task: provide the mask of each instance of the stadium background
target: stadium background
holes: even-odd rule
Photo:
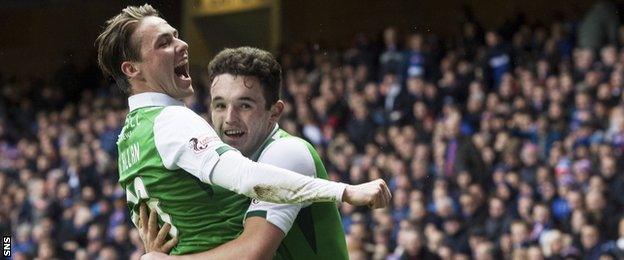
[[[188,106],[207,117],[205,63],[224,46],[254,45],[272,50],[284,68],[284,96],[289,108],[280,125],[316,145],[332,178],[354,184],[382,176],[391,186],[394,196],[391,209],[377,211],[340,205],[351,259],[445,258],[512,259],[624,257],[624,242],[622,153],[624,149],[624,52],[624,29],[621,25],[622,4],[591,1],[310,1],[197,0],[193,1],[150,1],[189,43],[197,96],[186,101]],[[14,258],[126,259],[140,256],[140,238],[129,226],[123,191],[116,186],[115,141],[126,112],[126,98],[101,76],[95,63],[93,42],[105,20],[136,1],[8,0],[0,2],[0,164],[0,231],[13,237]]]

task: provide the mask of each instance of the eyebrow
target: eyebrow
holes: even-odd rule
[[[177,37],[178,33],[178,32],[175,28],[174,30],[166,32],[159,33],[157,37],[155,42],[157,43],[164,37],[171,37],[172,34],[174,36],[172,37]]]
[[[236,100],[239,101],[246,101],[255,103],[258,102],[254,99],[250,97],[242,97]],[[225,100],[224,99],[224,98],[220,96],[214,96],[216,97],[212,98],[212,102],[219,101]]]
[[[247,101],[255,103],[256,101],[256,100],[250,97],[242,97],[237,100],[242,101]]]

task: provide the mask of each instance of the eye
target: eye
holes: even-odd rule
[[[170,38],[169,38],[165,40],[158,46],[161,47],[166,47],[170,44],[171,40]]]
[[[213,108],[216,110],[220,110],[225,109],[225,105],[220,103],[216,103],[218,104],[213,105]]]
[[[241,103],[241,108],[244,109],[251,109],[252,107],[250,104],[244,103],[242,105]]]
[[[160,48],[169,46],[172,42],[173,40],[173,36],[169,34],[170,35],[165,35],[159,40],[161,40],[158,45]]]

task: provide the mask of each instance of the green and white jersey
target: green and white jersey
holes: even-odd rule
[[[308,177],[269,165],[253,162],[225,144],[220,140],[212,127],[202,118],[184,106],[182,102],[160,93],[140,93],[128,98],[130,111],[118,139],[119,159],[118,157],[119,182],[126,191],[128,204],[132,214],[132,220],[137,225],[139,201],[146,201],[149,207],[156,210],[159,216],[159,224],[168,223],[172,225],[169,235],[178,237],[178,244],[172,249],[171,254],[187,254],[209,250],[237,237],[242,230],[243,216],[251,201],[242,195],[280,203],[298,203],[310,201],[339,201],[346,185]]]
[[[139,200],[147,201],[149,207],[158,210],[160,225],[164,222],[171,224],[170,236],[178,236],[179,243],[172,249],[171,254],[186,254],[204,251],[236,238],[242,229],[243,213],[248,206],[250,199],[220,187],[204,183],[194,175],[188,173],[210,172],[217,162],[220,154],[231,148],[220,141],[213,129],[200,117],[177,101],[163,94],[153,93],[144,93],[129,97],[130,110],[118,140],[119,157],[118,161],[119,181],[122,187],[126,190],[128,205],[132,213],[132,221],[137,225]]]
[[[276,204],[253,199],[245,217],[260,216],[281,229],[286,235],[276,253],[275,259],[348,259],[345,237],[340,216],[334,202],[304,203],[290,205],[282,204]],[[303,174],[311,177],[327,179],[328,178],[325,168],[316,151],[309,143],[302,139],[290,135],[276,126],[262,146],[252,155],[251,159]]]

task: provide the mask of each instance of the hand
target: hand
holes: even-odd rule
[[[343,201],[352,205],[356,206],[367,205],[371,208],[383,208],[388,206],[390,201],[391,195],[389,189],[384,181],[379,179],[373,181],[358,185],[348,185],[345,190],[343,194]]]
[[[140,260],[156,260],[161,259],[159,260],[166,259],[172,258],[168,255],[163,253],[157,252],[150,252],[141,256]]]
[[[170,223],[165,223],[162,228],[158,230],[157,214],[155,210],[151,209],[148,218],[147,210],[147,206],[145,202],[140,202],[140,211],[138,223],[139,223],[139,232],[145,248],[145,253],[158,252],[168,254],[169,252],[178,242],[176,236],[166,242],[165,240],[171,227]]]

